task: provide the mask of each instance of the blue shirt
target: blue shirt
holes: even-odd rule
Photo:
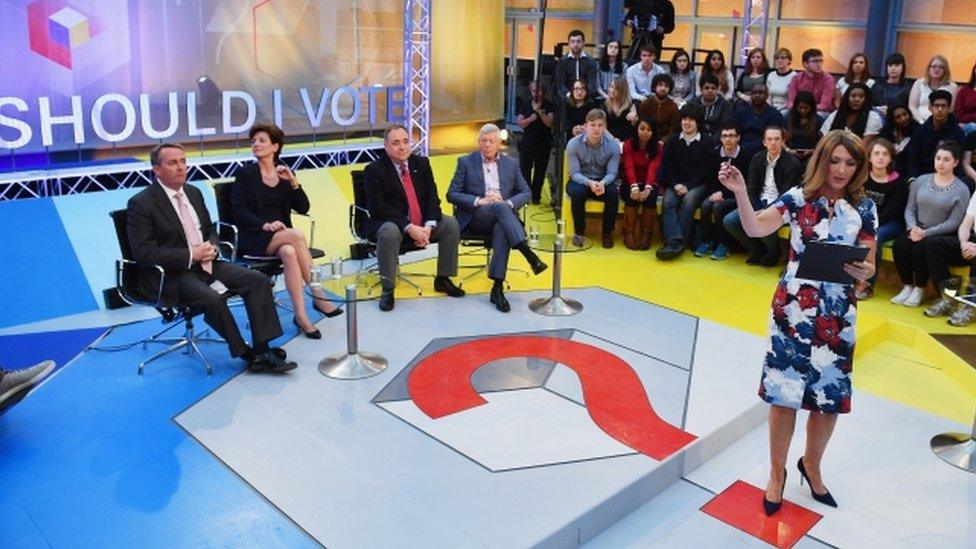
[[[621,153],[620,143],[608,133],[604,133],[599,143],[595,146],[590,145],[585,132],[569,140],[566,149],[569,164],[570,180],[586,186],[592,180],[607,184],[613,183],[617,178]]]

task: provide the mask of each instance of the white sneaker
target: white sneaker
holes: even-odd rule
[[[924,289],[921,287],[913,287],[908,297],[903,301],[903,305],[910,307],[918,307],[921,303],[923,299],[924,295]]]
[[[913,287],[912,285],[903,285],[901,291],[896,295],[890,299],[890,302],[894,304],[900,305],[904,304],[906,298],[911,294]]]

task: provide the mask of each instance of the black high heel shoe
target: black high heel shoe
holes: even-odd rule
[[[787,474],[785,467],[784,470],[784,476],[782,485],[781,490],[781,498],[779,502],[772,502],[768,500],[764,493],[763,503],[764,511],[767,516],[770,516],[779,511],[782,505],[784,497],[785,485]]]
[[[800,483],[801,487],[805,478],[810,488],[812,498],[819,502],[837,509],[838,505],[828,490],[825,494],[817,494],[814,490],[806,471],[802,455],[797,463],[797,467],[801,475]]]
[[[320,330],[316,329],[310,332],[305,331],[300,325],[297,320],[297,318],[293,317],[293,322],[300,332],[302,332],[307,338],[312,339],[321,339],[322,335]]]
[[[326,317],[331,318],[340,315],[344,312],[342,308],[337,307],[330,312],[328,312],[319,306],[318,299],[313,302],[313,308],[317,311],[321,313]]]

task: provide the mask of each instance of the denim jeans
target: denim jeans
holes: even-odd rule
[[[735,210],[737,206],[735,198],[726,198],[718,202],[711,202],[707,197],[701,205],[700,225],[701,233],[701,239],[703,243],[723,244],[727,246],[731,244],[731,238],[724,226],[724,218],[731,212]]]
[[[688,246],[695,211],[699,208],[706,195],[707,189],[706,185],[701,185],[688,191],[684,196],[679,196],[671,186],[665,190],[663,204],[663,230],[666,241],[679,241]]]
[[[876,273],[868,282],[873,285],[875,282],[882,258],[882,245],[886,242],[894,239],[905,229],[903,220],[893,220],[878,227],[876,235],[876,246],[875,263]]]
[[[741,244],[747,250],[750,255],[755,255],[763,251],[759,246],[764,246],[766,254],[779,254],[780,250],[778,233],[774,232],[766,237],[758,238],[752,238],[747,235],[742,226],[741,219],[737,209],[731,212],[724,218],[723,223],[725,230]],[[767,206],[763,200],[756,207],[757,211]]]

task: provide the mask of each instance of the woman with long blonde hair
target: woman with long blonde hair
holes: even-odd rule
[[[718,176],[721,183],[733,191],[744,230],[751,237],[764,237],[777,231],[786,222],[790,227],[790,247],[789,258],[773,297],[770,318],[770,339],[758,395],[771,405],[769,416],[770,446],[770,473],[763,502],[766,515],[776,514],[782,504],[788,452],[794,430],[797,409],[810,409],[807,425],[806,448],[796,464],[802,479],[809,483],[813,500],[836,508],[837,504],[824,483],[820,464],[839,415],[851,411],[851,374],[855,339],[856,309],[855,285],[798,278],[797,269],[807,245],[815,241],[828,241],[840,244],[865,246],[870,250],[865,260],[845,264],[844,271],[860,284],[875,273],[874,256],[877,215],[875,203],[864,195],[869,168],[864,148],[858,136],[844,130],[833,130],[823,137],[812,154],[805,176],[805,185],[787,191],[768,207],[757,213],[752,207],[741,172],[733,166],[724,163]]]

